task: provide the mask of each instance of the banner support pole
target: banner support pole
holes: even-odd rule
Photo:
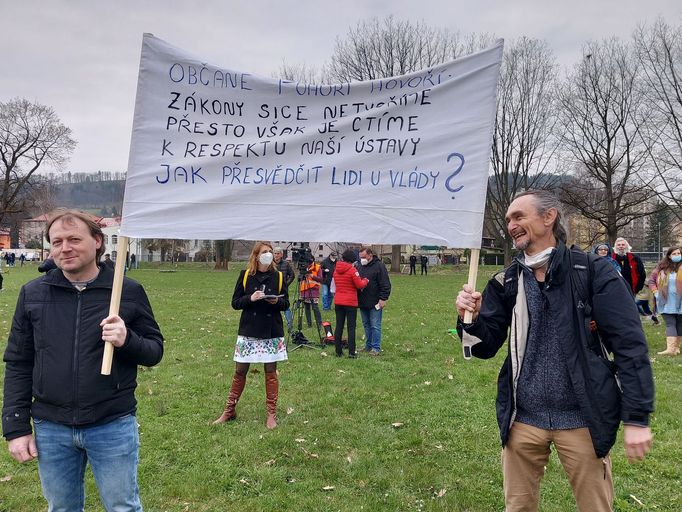
[[[118,315],[120,306],[125,267],[126,257],[129,241],[128,237],[122,236],[118,236],[117,257],[115,263],[115,268],[109,312],[109,316]],[[105,342],[101,370],[101,375],[110,375],[113,360],[114,346],[111,342]]]
[[[480,248],[471,249],[469,265],[468,285],[475,291],[476,286],[480,253]],[[471,344],[463,341],[462,344],[464,359],[468,360],[472,358],[471,349]],[[465,311],[464,320],[463,318],[464,323],[472,323],[473,317],[473,313],[469,311]]]

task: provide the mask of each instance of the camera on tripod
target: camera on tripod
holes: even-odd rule
[[[309,275],[308,267],[314,260],[311,249],[308,247],[303,247],[299,248],[291,248],[292,256],[292,260],[295,264],[298,271],[299,277]]]

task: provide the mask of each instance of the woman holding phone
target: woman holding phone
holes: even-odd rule
[[[276,408],[278,397],[278,385],[277,362],[287,360],[287,353],[284,337],[284,331],[281,313],[289,308],[289,302],[287,290],[282,274],[275,268],[272,246],[267,242],[256,242],[252,250],[246,269],[240,273],[232,298],[232,308],[242,310],[234,354],[236,366],[224,411],[213,423],[219,424],[236,419],[236,406],[245,386],[250,363],[264,363],[265,377],[267,419],[266,424],[268,429],[274,429],[277,425]]]

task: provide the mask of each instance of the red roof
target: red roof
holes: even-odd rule
[[[104,217],[98,218],[100,219],[96,221],[100,227],[116,227],[120,226],[121,222],[121,217],[119,216],[117,217]]]

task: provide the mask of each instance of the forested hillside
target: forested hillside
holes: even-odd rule
[[[96,215],[107,216],[120,216],[123,200],[125,181],[123,173],[98,172],[99,173],[66,173],[51,177],[50,184],[52,199],[55,205],[86,210]]]

